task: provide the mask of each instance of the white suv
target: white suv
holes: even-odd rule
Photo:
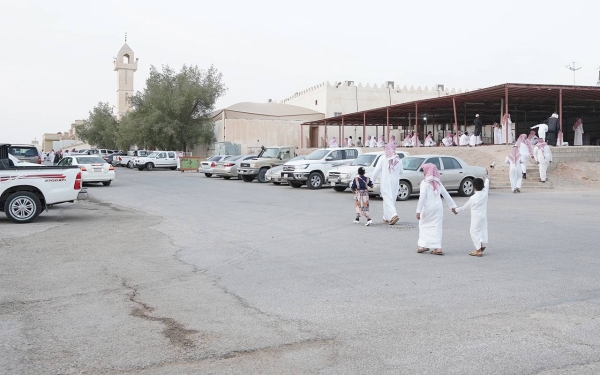
[[[284,164],[281,174],[281,178],[287,180],[292,187],[298,188],[305,184],[312,189],[319,189],[325,181],[325,177],[327,173],[331,168],[349,164],[362,153],[361,148],[332,148],[330,149],[320,149],[314,151],[303,160],[291,161]]]
[[[153,170],[155,168],[169,168],[176,171],[177,167],[176,151],[154,151],[144,157],[136,157],[133,161],[134,166],[138,168],[141,171],[145,169],[149,171]]]

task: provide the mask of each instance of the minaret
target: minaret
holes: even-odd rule
[[[119,118],[131,109],[131,105],[129,98],[133,96],[134,92],[134,73],[137,69],[138,61],[134,57],[134,52],[127,44],[127,34],[125,34],[125,43],[120,49],[114,62],[114,70],[118,72],[117,106],[118,111],[117,116]]]

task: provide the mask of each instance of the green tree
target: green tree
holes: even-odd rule
[[[202,70],[195,66],[188,66],[184,65],[180,72],[176,72],[168,66],[163,66],[161,72],[152,65],[144,92],[139,92],[132,97],[133,112],[128,115],[126,122],[120,131],[124,138],[134,137],[135,144],[163,149],[180,150],[186,151],[201,143],[209,143],[214,142],[214,123],[209,115],[213,111],[216,100],[225,93],[226,89],[221,81],[222,75],[212,66],[207,70]]]
[[[113,149],[117,147],[117,137],[118,123],[112,112],[112,108],[110,104],[101,102],[90,111],[88,119],[77,130],[78,137],[90,145],[106,148]]]

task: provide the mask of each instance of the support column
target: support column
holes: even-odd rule
[[[340,141],[343,146],[343,142],[345,134],[344,118],[342,115],[341,136]]]
[[[509,108],[508,99],[508,86],[505,86],[505,113],[504,111],[505,114],[508,113],[508,106]],[[506,129],[505,140],[505,144],[507,145],[509,144],[508,139],[509,139],[508,135],[511,130],[510,127],[509,122],[507,119]]]
[[[325,132],[324,130],[325,136],[325,147],[329,146],[328,145],[328,139],[327,128],[327,124],[326,120],[324,120]]]
[[[562,134],[563,114],[563,104],[562,87],[559,91],[559,133],[561,136],[559,139],[557,133],[557,138],[559,142],[559,145],[562,146],[563,139],[562,138],[563,132]]]
[[[414,129],[417,140],[416,144],[413,145],[413,147],[418,147],[419,145],[418,139],[419,141],[418,132],[418,104],[419,103],[415,102],[415,122]]]
[[[341,127],[338,123],[338,145],[342,145],[343,143],[341,137]]]
[[[362,136],[363,147],[367,146],[366,145],[366,113],[367,112],[363,113],[363,138]]]
[[[389,126],[390,128],[389,119],[389,107],[387,107],[386,110],[386,131],[385,138],[387,142],[389,142],[390,136],[389,132],[390,132]]]
[[[303,130],[304,127],[301,123],[300,127],[301,132],[300,136],[301,140],[300,143],[300,147],[302,150],[304,141]]]
[[[453,95],[453,109],[454,113],[455,129],[455,133],[458,134],[458,129],[457,114],[455,98]]]

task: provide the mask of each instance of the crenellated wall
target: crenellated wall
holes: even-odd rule
[[[281,101],[281,103],[295,105],[325,113],[326,117],[331,117],[338,113],[345,114],[407,102],[461,93],[468,90],[449,90],[439,91],[434,87],[411,87],[396,85],[388,87],[384,84],[369,84],[363,85],[346,82],[335,84],[324,82],[301,91]]]

